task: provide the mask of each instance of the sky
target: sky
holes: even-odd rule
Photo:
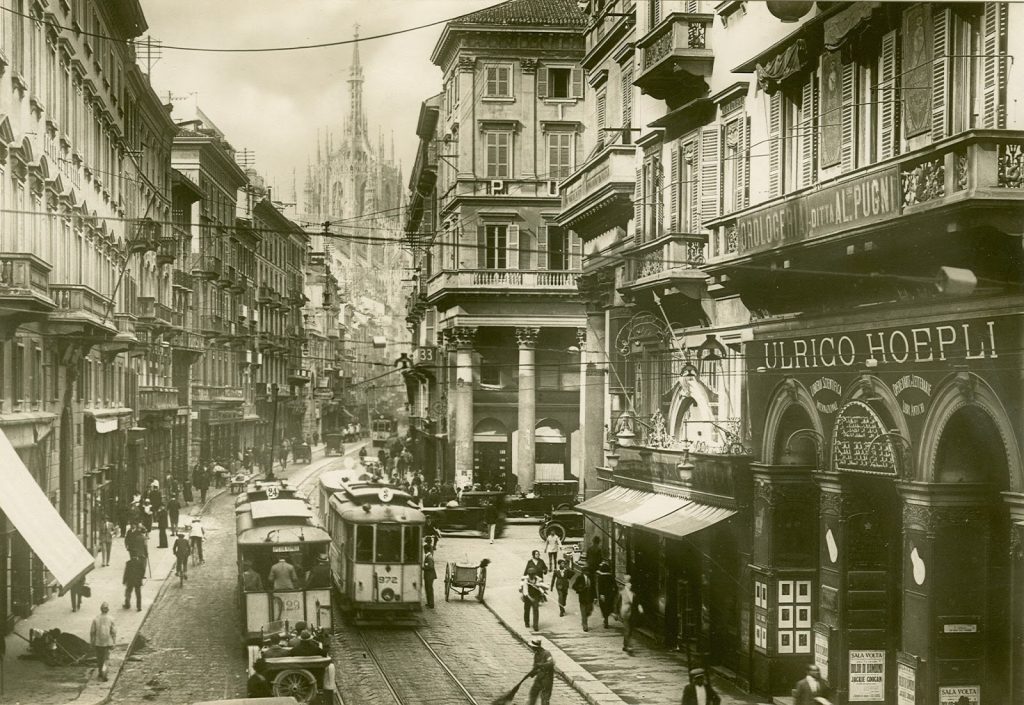
[[[255,166],[283,201],[291,198],[293,168],[296,187],[301,197],[307,160],[315,157],[318,128],[328,127],[340,135],[348,98],[348,71],[354,47],[350,44],[330,48],[283,52],[228,54],[164,49],[152,69],[152,86],[166,102],[169,91],[177,97],[195,93],[199,105],[238,151],[245,148],[255,152]],[[231,48],[297,45],[350,39],[356,22],[362,37],[435,22],[496,4],[498,0],[235,0],[142,0],[151,38],[167,45]],[[360,42],[360,55],[365,77],[364,100],[372,142],[375,146],[378,126],[384,130],[386,149],[393,129],[397,159],[401,161],[406,178],[413,163],[417,141],[414,129],[421,101],[440,91],[441,73],[429,60],[443,24],[391,37]],[[145,54],[140,52],[140,61],[145,67]]]

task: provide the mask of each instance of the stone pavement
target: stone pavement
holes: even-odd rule
[[[442,537],[438,552],[439,575],[443,574],[443,561],[469,559],[474,562],[484,557],[490,557],[486,603],[491,612],[512,632],[524,641],[539,635],[553,654],[558,672],[593,705],[651,704],[674,705],[680,702],[683,688],[688,680],[684,655],[658,648],[642,635],[634,633],[632,657],[622,652],[622,625],[611,619],[609,628],[603,628],[600,613],[596,608],[589,621],[590,632],[583,632],[575,593],[570,590],[566,616],[558,617],[557,596],[552,592],[540,611],[540,630],[535,633],[524,627],[522,602],[518,591],[525,563],[533,548],[543,549],[535,525],[510,525],[504,536],[491,546],[485,538],[447,536]],[[713,685],[721,696],[722,705],[751,705],[764,701],[743,692],[727,681],[713,678]]]
[[[101,567],[99,556],[96,562],[97,567],[87,575],[86,581],[92,591],[91,598],[84,599],[78,612],[71,612],[69,596],[54,597],[36,607],[32,615],[16,624],[14,631],[5,637],[6,655],[2,662],[4,687],[0,695],[0,703],[15,705],[89,705],[107,700],[121,670],[130,647],[158,597],[170,582],[177,588],[177,580],[173,573],[174,558],[169,549],[158,549],[158,532],[155,528],[150,535],[150,563],[142,593],[142,611],[123,608],[122,574],[127,555],[123,539],[115,538],[112,548],[110,566]],[[108,668],[109,678],[107,682],[98,681],[92,659],[84,666],[50,667],[40,661],[18,658],[28,652],[28,629],[44,630],[54,628],[76,635],[88,642],[91,623],[103,601],[109,602],[117,631],[117,645],[112,651]],[[181,523],[186,523],[187,518],[206,512],[212,503],[229,489],[211,489],[204,506],[197,502],[182,508]],[[314,457],[323,453],[322,444],[314,452]],[[234,572],[233,546],[230,571]],[[307,466],[291,465],[289,471]]]

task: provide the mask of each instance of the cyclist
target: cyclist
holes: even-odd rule
[[[184,532],[179,532],[171,550],[176,558],[176,571],[175,575],[181,577],[183,580],[188,578],[187,574],[188,560],[191,553],[190,541],[185,536]]]
[[[189,537],[194,560],[200,564],[204,562],[203,555],[203,540],[205,536],[205,532],[199,517],[192,518],[189,533]]]

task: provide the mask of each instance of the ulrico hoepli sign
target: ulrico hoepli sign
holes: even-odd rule
[[[764,368],[786,370],[862,366],[867,359],[875,359],[880,364],[892,364],[938,362],[949,360],[977,360],[998,358],[996,321],[990,320],[951,324],[936,325],[788,339],[763,342]]]

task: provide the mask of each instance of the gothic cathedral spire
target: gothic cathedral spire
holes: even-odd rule
[[[357,23],[354,27],[354,38],[352,62],[350,68],[349,86],[350,96],[348,123],[352,136],[351,145],[359,145],[366,135],[366,118],[363,103],[363,86],[364,78],[359,55],[359,27]]]

